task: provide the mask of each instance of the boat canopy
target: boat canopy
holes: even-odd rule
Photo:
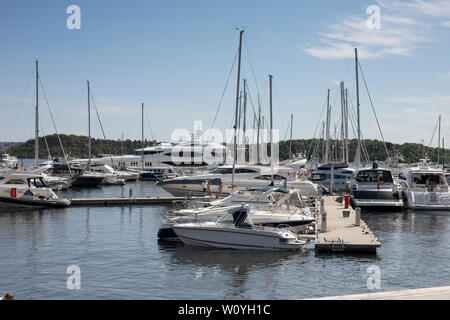
[[[318,170],[331,170],[332,166],[335,170],[336,169],[348,168],[349,166],[349,165],[345,163],[328,163],[324,165],[323,165],[318,168]]]

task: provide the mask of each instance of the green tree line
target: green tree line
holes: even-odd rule
[[[438,152],[437,148],[428,147],[415,143],[396,144],[387,142],[386,146],[389,152],[390,156],[401,154],[405,161],[412,163],[417,161],[427,155],[433,162],[437,161]],[[141,141],[128,139],[123,141],[117,140],[91,139],[92,156],[111,153],[117,155],[122,154],[122,146],[124,154],[136,154],[135,150],[141,148]],[[66,153],[72,157],[84,158],[88,157],[88,136],[68,135],[61,134],[60,138]],[[316,139],[298,139],[292,141],[292,154],[304,153],[310,160],[317,144],[315,155],[322,159],[324,150],[324,141]],[[56,134],[39,138],[39,154],[40,158],[49,158],[49,152],[52,158],[64,157]],[[378,140],[365,139],[364,143],[371,161],[378,160],[386,160],[387,154],[383,142]],[[8,153],[19,158],[34,158],[34,138],[21,144],[9,148]],[[338,161],[341,157],[341,150],[340,141],[330,141],[330,149],[331,159]],[[279,145],[280,160],[288,159],[289,155],[289,140],[285,141],[281,141]],[[357,144],[357,139],[349,140],[349,153],[350,161],[354,161],[353,160]],[[158,143],[154,140],[144,140],[144,147],[153,146]],[[442,161],[443,150],[440,151]],[[446,150],[444,154],[448,154],[450,150]]]
[[[101,154],[122,154],[122,145],[124,154],[136,154],[135,150],[141,148],[141,140],[132,140],[128,139],[123,141],[123,145],[120,140],[108,140],[91,138],[91,152],[93,156]],[[68,156],[80,158],[87,158],[89,153],[87,136],[69,135],[61,134],[60,137],[65,152]],[[58,135],[54,134],[39,138],[39,157],[43,159],[50,158],[63,157],[63,153],[57,136]],[[34,148],[35,140],[31,139],[24,143],[11,147],[8,151],[8,153],[19,158],[34,158]],[[156,145],[156,141],[145,140],[144,145],[146,147]]]

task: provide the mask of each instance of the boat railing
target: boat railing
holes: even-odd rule
[[[293,227],[287,224],[280,224],[277,226],[277,230],[287,230],[295,234],[297,234],[297,230]]]

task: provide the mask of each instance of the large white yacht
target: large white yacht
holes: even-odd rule
[[[47,186],[42,175],[24,172],[0,171],[0,208],[35,208],[58,207],[66,207],[70,205],[70,201],[65,199],[61,199],[49,188]]]
[[[91,165],[111,164],[113,167],[118,168],[125,166],[138,169],[164,166],[175,167],[184,169],[199,168],[213,168],[223,164],[232,162],[231,152],[224,145],[215,143],[203,143],[196,141],[187,141],[179,143],[162,143],[156,146],[135,150],[136,155],[118,155],[110,157],[92,158]],[[82,165],[87,165],[89,159],[78,159],[74,160]]]
[[[204,181],[210,181],[210,193],[227,195],[234,191],[241,190],[271,186],[276,187],[285,187],[299,189],[300,195],[308,197],[314,197],[319,193],[316,185],[310,181],[306,180],[296,179],[296,170],[290,167],[278,167],[276,170],[266,166],[246,165],[236,165],[234,177],[234,190],[232,189],[233,171],[233,165],[224,165],[203,174],[199,174],[190,176],[183,176],[165,180],[158,182],[157,185],[163,188],[170,193],[177,195],[179,194],[184,195],[188,194],[201,195],[205,195],[203,184]],[[222,183],[222,190],[219,189]]]
[[[408,208],[428,210],[426,209],[437,210],[450,210],[450,195],[449,186],[446,180],[444,173],[441,169],[426,167],[414,167],[403,170],[399,177],[399,181],[401,184],[403,189],[404,199]]]

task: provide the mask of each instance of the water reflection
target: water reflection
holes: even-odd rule
[[[382,243],[376,255],[316,254],[312,242],[306,252],[287,252],[249,251],[204,248],[157,241],[157,232],[167,208],[163,206],[146,206],[136,207],[122,206],[118,207],[76,207],[65,209],[26,211],[0,213],[0,263],[3,275],[0,279],[0,286],[14,292],[18,298],[113,298],[119,296],[141,299],[153,297],[202,299],[243,298],[253,299],[264,298],[278,298],[283,299],[365,292],[368,266],[375,265],[380,267],[382,274],[382,290],[388,290],[441,285],[448,273],[450,234],[450,212],[416,211],[363,213],[362,217]],[[165,191],[149,183],[136,184],[132,183],[125,186],[112,186],[88,189],[70,190],[64,194],[76,197],[98,197],[127,195],[130,185],[136,196],[165,195]],[[79,264],[85,277],[84,288],[80,294],[65,289],[66,269],[69,264]]]

